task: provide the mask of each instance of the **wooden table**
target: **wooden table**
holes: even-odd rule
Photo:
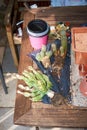
[[[75,107],[71,107],[67,106],[65,107],[61,106],[59,107],[55,107],[51,105],[47,105],[39,102],[35,103],[32,103],[30,100],[19,94],[16,94],[16,99],[14,117],[14,123],[20,125],[36,126],[51,127],[83,127],[83,128],[87,127],[87,108]],[[27,68],[28,65],[32,65],[32,60],[26,55],[31,52],[32,52],[33,49],[30,44],[26,30],[26,27],[29,21],[35,18],[40,18],[45,20],[50,24],[55,24],[57,20],[58,21],[68,21],[72,23],[72,25],[78,25],[86,22],[87,20],[87,7],[66,7],[64,8],[41,8],[36,10],[32,10],[32,13],[28,12],[25,13],[24,18],[24,28],[22,42],[20,54],[19,72],[17,73],[21,74],[23,70]],[[18,84],[23,83],[23,82],[18,80]],[[18,91],[18,88],[17,89]]]

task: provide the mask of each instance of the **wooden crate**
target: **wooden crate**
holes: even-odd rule
[[[17,93],[16,95],[16,99],[14,117],[14,123],[17,124],[33,126],[52,127],[72,127],[76,128],[76,127],[80,128],[84,128],[87,127],[87,108],[71,106],[65,106],[56,107],[51,105],[40,103],[42,102],[33,103],[27,98],[24,97],[24,96]],[[55,25],[57,21],[58,22],[61,21],[65,22],[68,21],[70,22],[72,26],[78,26],[87,21],[87,16],[86,18],[87,12],[87,6],[83,6],[85,7],[57,7],[51,8],[53,7],[44,8],[40,8],[31,10],[25,13],[24,18],[24,27],[22,41],[21,49],[20,54],[20,60],[19,69],[18,73],[21,74],[25,68],[26,69],[29,65],[32,65],[32,61],[30,57],[27,56],[27,54],[32,52],[33,50],[33,49],[30,44],[30,43],[26,29],[28,22],[35,18],[39,18],[45,20],[50,24],[48,25]],[[19,80],[18,83],[19,84],[23,84],[23,82]],[[18,91],[18,88],[17,89]]]

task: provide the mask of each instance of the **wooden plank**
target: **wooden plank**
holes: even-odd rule
[[[9,45],[10,47],[14,62],[17,68],[18,68],[18,58],[16,50],[13,39],[13,36],[14,26],[16,22],[17,8],[17,3],[16,2],[18,1],[14,0],[9,0],[9,2],[6,12],[5,19],[4,23],[5,22],[6,31]]]
[[[18,3],[19,7],[22,7],[25,1],[26,2],[27,2],[29,7],[34,4],[35,4],[39,7],[47,7],[51,5],[51,1],[49,0],[18,0]]]
[[[35,15],[35,19],[40,19],[44,20],[50,25],[54,25],[58,22],[68,22],[66,21],[70,22],[71,26],[78,26],[82,24],[87,22],[87,16],[86,18],[87,14],[87,6],[77,6],[72,7],[43,7],[35,9],[32,9],[29,11]],[[28,21],[29,13],[26,13],[26,21]],[[26,25],[28,24],[27,22]]]
[[[2,48],[0,45],[0,64],[2,64],[3,57],[4,55],[5,47],[3,46]]]
[[[33,110],[33,108],[29,110],[23,115],[15,121],[16,124],[20,124],[24,125],[35,126],[50,127],[79,127],[82,128],[80,127],[84,128],[87,127],[87,126],[86,122],[87,118],[85,118],[85,115],[87,115],[87,110],[83,109],[85,110],[69,109],[63,109],[55,108],[55,106],[53,110],[50,106],[50,108],[41,109],[37,108],[39,109],[35,108]]]
[[[64,22],[68,21],[69,22],[74,26],[76,24],[77,26],[77,22],[79,24],[86,23],[87,21],[87,17],[86,19],[87,13],[87,6],[72,6],[74,7],[70,6],[72,7],[46,7],[34,9],[31,9],[31,12],[36,15],[35,16],[36,20],[38,18],[42,19],[46,21],[51,25],[54,25],[56,21],[57,22],[61,22],[60,21]]]
[[[9,44],[13,58],[15,64],[18,69],[18,59],[17,55],[16,50],[13,39],[13,34],[11,25],[7,26],[6,27],[6,31]]]
[[[8,6],[6,12],[5,18],[4,22],[7,27],[11,22],[11,18],[13,18],[11,16],[14,3],[14,0],[9,0]]]
[[[64,6],[66,7],[40,7],[35,9],[31,9],[32,13],[39,15],[37,16],[42,16],[42,12],[44,17],[45,16],[49,17],[50,15],[53,16],[51,15],[55,16],[53,15],[58,16],[66,16],[66,17],[71,15],[72,16],[80,16],[78,15],[83,16],[81,15],[86,16],[87,12],[87,6],[66,6],[68,7]]]
[[[26,19],[26,14],[24,18],[25,20],[24,21],[24,25],[23,36],[21,48],[20,53],[20,60],[19,64],[18,73],[21,74],[23,70],[27,68],[28,65],[32,65],[32,61],[31,58],[28,57],[28,53],[32,52],[33,48],[31,47],[27,32],[26,31],[26,23],[27,25],[26,20],[28,20],[27,23],[28,21],[29,23],[29,18],[31,22],[32,19],[34,19],[34,14],[33,16],[30,12],[29,15],[31,17],[28,17],[28,19]],[[17,95],[16,100],[15,111],[14,118],[14,122],[17,120],[30,109],[31,105],[31,103],[28,98],[28,100],[22,96],[18,94]],[[22,83],[20,82],[22,81],[18,81],[18,84]],[[22,102],[19,101],[22,100]],[[27,107],[26,105],[27,103]],[[26,43],[28,44],[25,44]]]

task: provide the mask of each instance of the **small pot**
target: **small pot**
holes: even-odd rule
[[[27,31],[29,35],[29,37],[31,44],[34,49],[41,49],[42,45],[46,45],[48,41],[49,26],[48,25],[45,21],[38,19],[34,19],[36,20],[33,20],[29,22],[27,27]]]
[[[81,64],[80,64],[78,68],[79,68],[79,72],[80,76],[85,76],[87,73],[87,65]]]
[[[87,27],[75,27],[77,28],[73,28],[71,29],[72,39],[72,49],[74,50],[75,54],[75,63],[78,64],[87,64]]]
[[[85,96],[87,96],[87,75],[85,75],[83,80],[81,81],[80,88],[81,93]]]

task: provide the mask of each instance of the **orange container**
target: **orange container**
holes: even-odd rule
[[[87,65],[87,27],[73,27],[71,30],[72,44],[72,49],[74,50],[75,54],[75,63],[78,64],[82,64]]]

